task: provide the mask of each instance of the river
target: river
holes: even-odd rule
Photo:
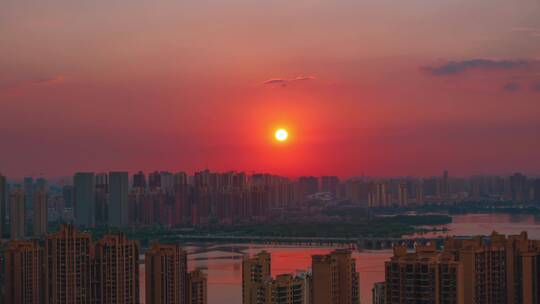
[[[185,247],[189,253],[189,269],[200,267],[204,268],[208,276],[208,304],[241,304],[242,255],[247,254],[252,254],[265,250],[272,254],[272,275],[294,272],[298,270],[304,270],[310,267],[312,255],[329,253],[334,248],[324,247],[314,247],[232,244],[205,244],[205,245]],[[469,214],[453,216],[453,223],[443,226],[448,230],[444,232],[428,233],[427,236],[442,235],[488,235],[494,230],[500,233],[507,234],[518,234],[522,231],[527,231],[531,239],[540,239],[540,219],[529,215],[493,214]],[[361,300],[362,304],[371,303],[371,289],[374,283],[384,280],[384,263],[391,255],[391,251],[365,251],[352,253],[356,260],[357,270],[360,274],[360,288]],[[141,264],[141,293],[142,303],[144,303],[144,266]]]

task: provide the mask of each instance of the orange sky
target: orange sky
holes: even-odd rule
[[[457,174],[504,173],[518,170],[534,174],[540,172],[540,159],[536,156],[540,146],[540,4],[534,0],[513,1],[499,0],[413,0],[401,3],[390,1],[311,0],[254,2],[246,0],[208,1],[99,1],[85,2],[61,0],[52,2],[8,0],[0,14],[0,172],[13,176],[45,174],[66,175],[78,170],[193,170],[197,169],[263,171],[295,176],[304,174],[371,175],[431,175],[447,169]],[[288,144],[276,144],[271,137],[274,128],[285,125],[292,135]]]

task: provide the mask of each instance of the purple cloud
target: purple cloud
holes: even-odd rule
[[[30,87],[43,86],[62,84],[65,80],[65,76],[61,75],[55,75],[50,77],[40,78],[21,80],[3,83],[0,83],[0,91],[12,91]]]
[[[469,59],[471,60],[455,61],[450,61],[441,65],[437,66],[430,66],[422,68],[434,76],[442,76],[453,75],[462,73],[466,72],[470,70],[485,69],[494,70],[507,70],[514,69],[531,65],[531,61],[525,60],[501,60],[479,59]]]
[[[34,81],[34,84],[42,85],[47,84],[55,84],[60,83],[65,81],[65,76],[61,75],[57,75],[50,77],[46,78],[38,79]]]
[[[268,79],[261,84],[266,85],[286,86],[288,86],[287,85],[294,82],[302,81],[315,80],[315,76],[298,76],[298,77],[290,79],[284,78],[276,78]]]

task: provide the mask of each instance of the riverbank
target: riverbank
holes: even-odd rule
[[[194,242],[201,241],[230,242],[236,240],[250,242],[266,243],[273,238],[285,244],[289,238],[291,243],[297,242],[298,239],[313,238],[320,242],[324,242],[324,239],[332,239],[337,242],[346,243],[350,240],[361,238],[400,238],[405,235],[426,232],[426,226],[438,226],[452,223],[452,217],[445,215],[399,215],[356,219],[358,220],[341,221],[337,220],[321,222],[294,222],[282,221],[274,223],[268,223],[237,225],[213,225],[195,228],[191,227],[176,228],[158,227],[142,227],[122,229],[110,229],[104,226],[89,230],[95,239],[99,238],[106,233],[112,231],[120,231],[127,234],[128,238],[138,240],[143,247],[148,246],[150,242],[157,240],[169,242]]]

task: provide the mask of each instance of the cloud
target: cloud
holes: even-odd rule
[[[450,61],[441,65],[437,66],[432,66],[424,67],[424,71],[425,70],[434,76],[442,76],[453,75],[462,73],[466,72],[470,70],[487,69],[492,70],[507,70],[514,69],[527,66],[531,64],[531,62],[526,60],[501,60],[479,59],[469,59],[471,60],[455,61]]]
[[[65,76],[61,75],[54,75],[56,76],[49,77],[47,78],[37,79],[32,83],[39,85],[45,85],[61,83],[65,81]]]
[[[284,78],[272,78],[265,81],[261,84],[265,85],[282,86],[286,86],[294,82],[307,81],[311,80],[315,80],[315,76],[298,76],[298,77],[290,79]]]
[[[540,82],[533,84],[532,89],[537,92],[540,92]]]
[[[64,75],[55,75],[49,77],[29,79],[21,80],[10,82],[4,83],[0,83],[0,92],[7,91],[5,92],[14,93],[19,92],[27,89],[46,86],[55,85],[63,83],[66,79]]]
[[[507,91],[508,92],[515,92],[520,90],[521,89],[521,85],[519,83],[513,82],[509,82],[511,83],[508,83],[503,86],[503,90]]]

